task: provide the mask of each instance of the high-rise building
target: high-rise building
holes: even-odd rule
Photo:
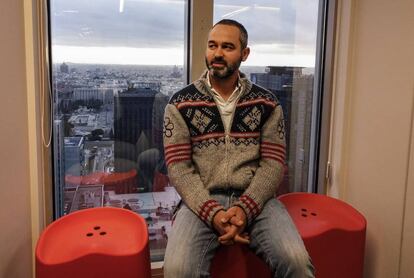
[[[83,169],[84,157],[84,137],[64,137],[64,148],[65,168],[65,172],[67,175],[82,176],[84,173]]]
[[[173,67],[173,71],[170,76],[170,77],[177,78],[182,78],[182,74],[177,66],[176,65]]]
[[[69,68],[67,64],[63,62],[60,66],[60,72],[63,73],[69,73]]]
[[[298,67],[282,67],[270,66],[265,68],[265,73],[251,73],[250,77],[252,82],[269,90],[276,94],[277,97],[282,106],[283,111],[285,118],[286,138],[288,147],[290,142],[289,140],[291,123],[290,121],[292,106],[292,95],[293,81],[294,77],[302,75],[302,68]],[[287,157],[289,157],[289,149],[287,146]]]
[[[54,120],[53,127],[53,151],[54,159],[55,163],[53,168],[54,174],[54,183],[55,213],[63,212],[63,200],[64,198],[63,191],[65,187],[65,165],[64,142],[64,122],[60,119],[56,119],[58,120]],[[62,215],[55,215],[55,217],[59,217]]]
[[[284,114],[285,120],[287,151],[288,175],[289,191],[306,191],[309,163],[309,148],[312,106],[313,88],[313,76],[309,75],[302,75],[302,67],[277,67],[271,66],[266,68],[266,73],[251,73],[251,80],[252,82],[269,90],[275,93],[282,106]]]
[[[131,88],[114,96],[114,132],[115,172],[125,172],[134,169],[138,169],[139,184],[143,187],[145,191],[150,189],[152,180],[144,180],[154,172],[154,168],[163,157],[162,133],[162,123],[158,120],[163,118],[164,109],[167,102],[166,96],[146,86],[140,86],[137,88]]]

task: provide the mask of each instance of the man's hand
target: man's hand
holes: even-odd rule
[[[245,228],[247,220],[244,211],[239,206],[234,206],[226,211],[220,211],[213,220],[216,230],[222,235],[218,238],[220,243],[226,245],[233,244],[234,242],[238,242],[244,244],[249,244],[249,238],[247,234],[243,232]]]
[[[223,220],[228,219],[226,218],[227,212],[223,210],[219,210],[221,211],[217,212],[213,219],[213,226],[216,231],[221,235],[225,234],[227,233],[226,229],[230,228],[230,224]]]
[[[246,215],[243,209],[238,206],[234,206],[230,208],[225,212],[225,216],[221,219],[223,223],[229,223],[236,226],[241,227],[244,229],[246,225],[247,219]]]

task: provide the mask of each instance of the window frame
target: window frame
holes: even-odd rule
[[[331,125],[331,114],[333,81],[333,73],[335,58],[336,28],[337,6],[337,0],[320,0],[318,20],[317,54],[316,58],[315,69],[314,96],[319,100],[312,110],[313,117],[311,131],[312,129],[310,156],[308,182],[308,192],[313,193],[326,194],[330,183],[331,173],[331,164],[329,159],[329,155]]]
[[[319,99],[315,103],[312,122],[312,135],[308,187],[309,192],[325,194],[329,183],[329,152],[331,125],[330,127],[331,117],[332,87],[334,56],[337,0],[320,0],[319,4],[317,50],[315,69],[314,95]],[[204,70],[204,49],[209,30],[213,23],[214,0],[186,0],[185,7],[186,24],[185,29],[185,52],[184,68],[187,84],[197,79]],[[39,41],[36,49],[39,66],[36,78],[39,85],[39,98],[43,90],[48,97],[40,99],[45,102],[39,105],[44,107],[44,117],[37,121],[45,127],[36,133],[40,136],[46,137],[52,131],[52,127],[46,122],[54,117],[50,106],[53,101],[49,93],[52,89],[51,83],[52,69],[50,65],[51,50],[50,33],[50,22],[49,13],[50,9],[49,0],[43,0],[34,5],[37,12],[35,18],[37,22],[36,30],[39,36]],[[44,219],[39,225],[39,231],[56,219],[52,215],[56,208],[53,181],[53,147],[37,146],[42,158],[38,162],[43,179],[43,183],[38,185],[39,198],[32,199],[33,207],[40,208]]]

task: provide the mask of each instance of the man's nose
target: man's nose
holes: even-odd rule
[[[221,47],[218,47],[215,52],[215,54],[214,52],[215,57],[223,57],[223,51]]]

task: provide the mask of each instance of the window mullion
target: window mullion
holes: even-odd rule
[[[207,42],[208,33],[212,25],[213,21],[213,8],[214,0],[189,0],[190,4],[190,32],[189,36],[190,38],[189,63],[190,71],[190,80],[191,82],[197,79],[202,73],[205,69],[205,61],[204,63],[206,40]]]

